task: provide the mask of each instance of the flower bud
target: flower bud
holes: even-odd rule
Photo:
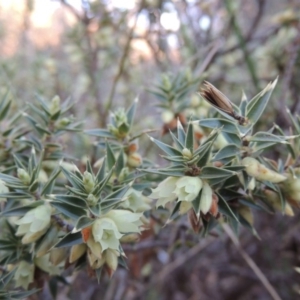
[[[107,249],[105,252],[105,260],[107,265],[109,269],[109,274],[111,278],[113,274],[116,270],[118,265],[118,252],[114,251],[116,250]]]
[[[57,113],[60,109],[60,98],[57,94],[56,96],[52,98],[51,103],[49,108],[51,115],[53,115]]]
[[[212,202],[211,206],[209,210],[209,213],[215,217],[218,215],[218,197],[214,192],[212,195]]]
[[[55,124],[55,128],[60,129],[64,128],[70,124],[71,122],[71,120],[70,119],[65,117],[66,118],[59,119]]]
[[[283,184],[283,188],[287,198],[291,199],[297,202],[300,202],[300,178],[298,177],[294,177],[290,174],[288,174],[288,178]],[[297,171],[296,169],[295,171]]]
[[[77,244],[72,246],[69,259],[69,263],[72,263],[79,259],[86,251],[87,250],[87,246],[84,244]]]
[[[212,203],[213,200],[212,199],[213,193],[211,188],[207,182],[203,181],[203,186],[201,195],[200,206],[200,211],[204,214],[205,214],[210,210]]]
[[[128,243],[137,242],[139,239],[139,234],[135,233],[129,233],[131,234],[127,234],[121,237],[120,242],[123,243]]]
[[[30,179],[31,179],[28,173],[24,169],[20,168],[18,168],[17,171],[18,178],[22,181],[23,184],[28,185],[30,183]]]
[[[135,153],[131,153],[128,157],[127,161],[127,165],[132,168],[135,168],[139,167],[142,163],[142,158],[140,154],[136,152]]]
[[[254,177],[252,177],[248,185],[248,189],[251,191],[255,189],[256,183],[256,181]]]
[[[118,177],[119,181],[122,182],[126,179],[130,172],[128,168],[129,167],[126,167],[122,168],[122,169]]]
[[[265,196],[267,201],[275,210],[283,212],[280,198],[278,194],[278,193],[268,189],[265,189],[263,192]],[[284,214],[288,216],[294,216],[294,214],[293,210],[291,206],[287,201],[285,204],[284,210]]]
[[[89,263],[92,269],[97,269],[104,265],[105,261],[105,257],[98,258],[98,257],[94,255],[94,253],[89,250],[91,249],[88,249],[87,255]]]
[[[28,289],[28,285],[34,281],[34,265],[22,260],[18,265],[18,267],[14,276],[14,279],[16,283],[15,287],[22,287],[26,290]]]
[[[270,169],[269,169],[255,159],[251,157],[245,157],[242,161],[242,165],[246,166],[246,171],[248,175],[252,176],[258,180],[265,181],[263,180],[269,181],[274,183],[278,183],[283,181],[287,179],[287,177],[274,171]]]
[[[55,266],[59,265],[62,261],[64,261],[67,256],[67,249],[65,248],[55,248],[50,251],[50,255],[49,259],[51,263]]]
[[[161,118],[164,124],[167,124],[171,122],[175,117],[174,113],[168,110],[164,110],[161,115]]]
[[[89,194],[92,191],[95,185],[94,179],[92,175],[92,174],[87,171],[85,171],[83,175],[83,184],[85,188],[85,189]]]
[[[183,157],[183,158],[188,160],[192,158],[193,156],[192,152],[188,149],[186,148],[184,148],[181,153],[182,153]]]
[[[9,188],[6,186],[4,181],[0,180],[0,191],[1,195],[3,193],[7,193],[9,192]],[[0,198],[0,202],[8,200],[5,198]]]
[[[92,194],[89,194],[87,198],[87,201],[88,205],[93,206],[95,206],[96,205],[98,201],[96,197]]]

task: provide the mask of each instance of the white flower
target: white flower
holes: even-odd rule
[[[22,287],[25,289],[27,289],[29,284],[34,281],[34,264],[31,264],[23,260],[18,264],[18,267],[14,276],[14,279],[16,283],[16,287]]]
[[[143,212],[148,210],[152,207],[145,201],[149,200],[144,196],[143,197],[142,192],[134,190],[133,188],[130,188],[126,193],[124,197],[127,198],[127,199],[119,205],[122,207],[128,209],[134,212]]]
[[[94,240],[101,245],[101,252],[107,249],[112,249],[119,250],[119,246],[121,237],[126,233],[140,233],[140,226],[144,224],[141,222],[142,213],[133,213],[129,211],[125,210],[112,210],[103,216],[97,219],[93,225],[92,230]],[[93,254],[97,256],[96,252]],[[88,244],[89,248],[91,246]]]
[[[22,243],[25,244],[32,243],[38,239],[46,232],[50,225],[51,213],[51,207],[47,205],[41,205],[29,211],[20,219],[15,222],[19,227],[15,235],[20,236],[24,235],[22,239]]]
[[[118,250],[119,248],[119,239],[124,235],[119,232],[117,227],[113,220],[109,218],[100,218],[93,224],[92,233],[93,231],[93,236],[95,241],[100,243],[102,250],[103,251],[109,248]]]
[[[199,193],[202,187],[202,181],[200,178],[196,177],[185,176],[183,177],[182,177],[176,181],[176,188],[174,192],[178,197],[178,201],[193,201]]]
[[[143,215],[142,213],[134,213],[127,210],[110,210],[105,216],[113,220],[116,225],[118,229],[121,233],[131,233],[135,232],[139,233],[140,231],[140,226],[144,224],[141,220],[141,219]]]
[[[60,267],[53,265],[50,260],[50,253],[47,253],[47,254],[34,260],[36,266],[37,266],[42,270],[50,275],[58,275],[62,272],[61,271]]]
[[[177,197],[177,196],[174,192],[174,191],[176,187],[176,182],[180,179],[177,177],[168,177],[158,185],[158,187],[152,190],[152,194],[148,197],[155,199],[159,199],[158,200],[156,204],[156,207],[160,206],[164,207],[166,203],[174,201]]]

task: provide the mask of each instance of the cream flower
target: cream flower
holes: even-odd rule
[[[93,225],[92,230],[93,236],[95,241],[100,243],[101,246],[103,251],[109,248],[118,250],[119,248],[119,239],[124,235],[119,232],[117,227],[113,220],[109,218],[105,217],[107,218],[98,218]]]
[[[143,197],[142,192],[134,190],[133,188],[130,188],[126,193],[124,197],[127,198],[125,201],[120,204],[120,206],[126,209],[128,209],[134,212],[143,212],[149,210],[151,207],[147,202],[148,199],[144,196]]]
[[[23,234],[22,243],[25,244],[31,243],[37,240],[46,232],[50,225],[51,213],[51,207],[47,205],[41,205],[29,211],[20,219],[15,222],[19,226],[16,235],[21,237]]]
[[[178,196],[174,193],[175,187],[176,189],[176,184],[179,179],[178,177],[168,177],[158,185],[158,187],[152,190],[152,194],[149,197],[153,199],[158,199],[157,204],[156,202],[156,207],[161,206],[165,207],[166,203],[174,201],[177,197]]]
[[[174,192],[178,197],[178,201],[188,201],[190,202],[194,200],[199,193],[202,187],[202,181],[200,178],[196,177],[185,176],[180,178],[176,181],[176,187],[174,191]]]
[[[14,279],[16,283],[16,287],[22,287],[25,289],[27,289],[29,284],[33,282],[34,278],[34,264],[31,264],[23,260],[18,264],[18,267],[14,276]]]
[[[142,213],[134,213],[127,210],[112,210],[105,214],[105,217],[109,218],[114,221],[120,233],[132,233],[136,232],[138,233],[140,232],[140,228],[143,224],[143,223],[141,219],[143,215]]]

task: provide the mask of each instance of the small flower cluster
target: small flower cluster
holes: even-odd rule
[[[181,202],[179,212],[183,214],[190,210],[193,206],[192,203],[195,199],[200,193],[200,210],[203,214],[207,214],[212,206],[213,198],[213,192],[211,188],[207,182],[197,177],[185,176],[181,177],[169,177],[160,183],[157,188],[153,189],[150,197],[154,199],[158,199],[155,207],[164,206],[169,202],[174,202],[177,198],[177,202]]]

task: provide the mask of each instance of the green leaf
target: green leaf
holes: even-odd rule
[[[98,183],[102,181],[105,177],[106,161],[106,156],[104,157],[103,158],[102,164],[97,173],[95,177],[96,182]]]
[[[105,129],[90,129],[92,130],[87,130],[83,132],[89,135],[105,138],[110,138],[115,139],[115,137],[112,133],[111,134],[109,130]]]
[[[4,97],[1,101],[0,106],[0,121],[1,121],[6,117],[9,110],[11,103],[11,99],[7,100],[9,93],[9,92],[8,90]]]
[[[178,217],[179,215],[180,217],[179,210],[181,202],[177,202],[171,213],[167,222],[167,224]]]
[[[178,118],[177,123],[177,134],[179,142],[183,145],[184,145],[186,137],[186,134],[182,125],[180,121],[179,120]]]
[[[70,233],[64,236],[55,246],[55,248],[70,247],[74,245],[81,244],[83,243],[81,232],[78,232],[74,233]]]
[[[200,207],[201,199],[202,191],[201,189],[199,193],[196,197],[192,202],[193,208],[199,220],[200,212]]]
[[[116,164],[115,171],[117,176],[119,176],[121,172],[125,166],[125,162],[123,150],[121,150],[117,159]]]
[[[49,194],[51,194],[53,190],[54,186],[55,180],[60,173],[62,171],[58,168],[56,168],[52,173],[50,177],[43,187],[41,192],[41,196]]]
[[[180,151],[175,148],[168,145],[158,140],[153,138],[154,137],[150,137],[151,141],[153,142],[162,150],[167,154],[171,156],[178,156],[182,155]]]
[[[227,203],[223,198],[218,192],[215,192],[217,195],[219,199],[218,205],[220,212],[233,219],[237,222],[239,222],[239,220],[237,216],[234,213]]]
[[[226,132],[231,133],[238,134],[239,132],[237,128],[236,123],[232,121],[224,119],[212,118],[206,118],[208,119],[203,119],[199,121],[199,125],[203,127],[211,128],[213,129],[222,127],[222,132]]]
[[[22,216],[28,212],[30,210],[37,207],[37,206],[45,204],[43,200],[39,200],[27,205],[14,208],[6,210],[5,210],[0,214],[0,218],[2,216],[7,216],[5,217],[12,216]]]
[[[140,169],[138,170],[146,173],[157,174],[158,174],[166,176],[171,176],[178,177],[185,176],[184,170],[185,169],[181,168],[177,170],[167,169]]]
[[[95,219],[90,218],[86,216],[83,216],[79,218],[75,226],[76,230],[80,230],[87,227],[91,226],[95,221]]]
[[[294,137],[286,136],[277,136],[273,134],[266,132],[257,132],[257,133],[250,137],[249,136],[249,141],[254,142],[267,142],[282,143],[286,143],[286,139],[287,140],[291,138],[294,138],[295,136]]]
[[[214,156],[213,161],[218,161],[229,158],[236,157],[240,152],[240,148],[235,145],[230,144],[224,147],[225,148],[220,149],[218,153]]]
[[[199,176],[200,178],[205,179],[223,178],[230,177],[237,174],[235,172],[224,169],[215,167],[211,167],[205,166],[207,167],[203,167]]]
[[[0,278],[0,291],[2,291],[7,284],[12,280],[17,270],[17,267],[14,268],[14,269],[6,274],[2,274]]]
[[[115,166],[116,161],[112,148],[111,148],[109,143],[107,141],[106,144],[106,150],[107,160],[107,164],[109,169],[113,168],[114,164]]]
[[[84,199],[77,196],[71,195],[56,195],[55,194],[54,199],[60,202],[65,203],[69,205],[76,206],[76,207],[85,208],[86,206],[86,201]]]
[[[194,133],[193,126],[192,122],[189,122],[186,135],[185,144],[185,148],[189,149],[192,153],[193,152],[194,146]]]
[[[233,144],[240,148],[242,143],[240,138],[239,135],[226,132],[222,132],[222,133],[224,137],[227,141],[229,144]]]
[[[137,104],[139,99],[137,98],[136,98],[133,103],[129,108],[126,113],[127,117],[127,121],[129,124],[129,128],[131,128],[133,123],[136,111]]]
[[[272,83],[269,83],[266,88],[248,102],[246,109],[246,116],[248,119],[252,124],[252,126],[258,121],[265,108],[267,105],[274,88],[275,88],[278,78]]]
[[[62,213],[66,216],[76,221],[76,220],[80,218],[81,216],[86,215],[86,210],[82,208],[78,207],[65,203],[54,201],[52,201],[51,204],[53,206]]]
[[[184,148],[184,145],[178,140],[180,139],[176,139],[178,138],[173,134],[171,130],[169,130],[169,132],[172,138],[177,149],[179,149],[181,152]]]

